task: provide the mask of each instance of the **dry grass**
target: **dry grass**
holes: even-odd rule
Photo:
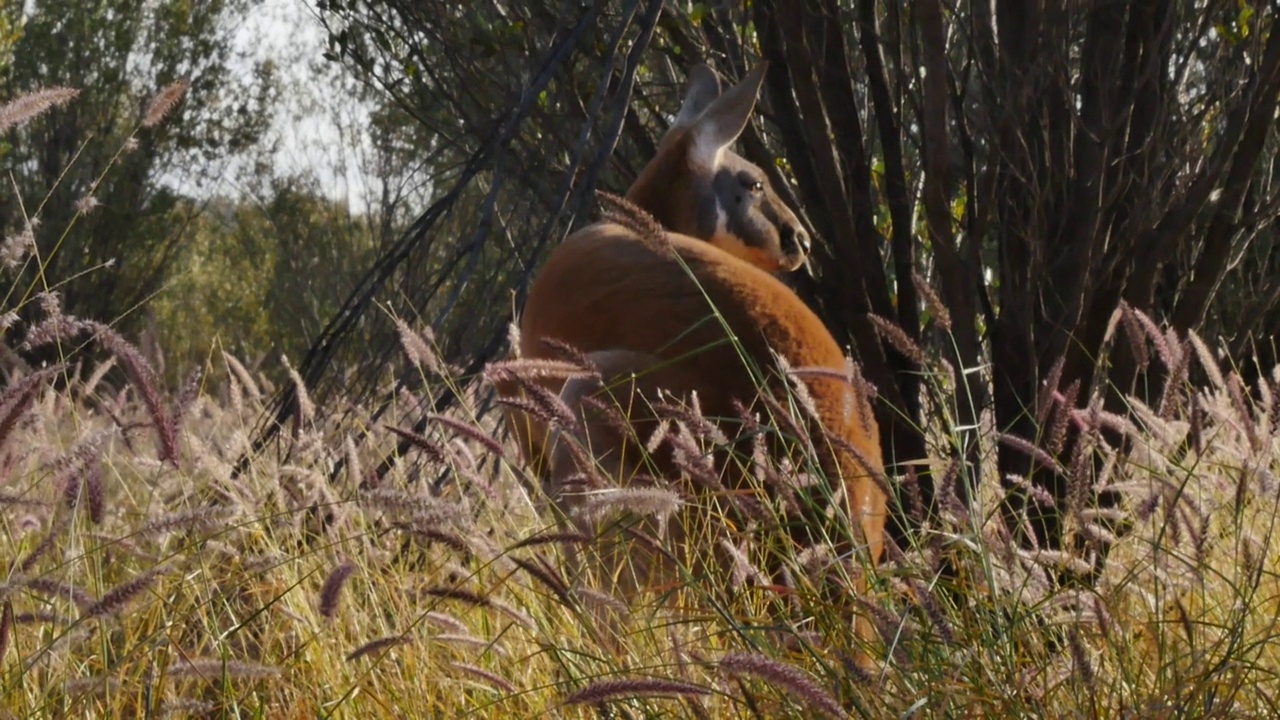
[[[997,438],[1065,477],[1070,492],[1055,500],[1024,478],[1002,479],[1031,504],[1061,503],[1067,542],[1061,550],[1018,544],[1024,518],[1004,518],[998,509],[1001,478],[985,476],[972,504],[945,493],[915,547],[890,548],[867,596],[834,603],[821,589],[848,587],[864,571],[823,548],[783,549],[764,529],[815,478],[812,457],[772,464],[761,451],[742,461],[759,484],[756,495],[722,492],[705,452],[725,440],[694,408],[670,407],[650,448],[668,442],[691,483],[673,490],[596,488],[592,519],[651,553],[663,540],[637,531],[640,521],[698,509],[719,520],[716,537],[695,528],[687,543],[714,547],[721,564],[691,563],[661,596],[625,601],[581,584],[566,565],[565,556],[593,545],[582,533],[566,531],[493,431],[493,419],[475,417],[475,393],[448,417],[431,417],[423,434],[355,419],[339,426],[302,399],[289,438],[234,473],[267,402],[268,383],[228,356],[202,375],[227,379],[165,392],[142,352],[106,325],[62,316],[52,295],[44,297],[44,322],[26,331],[25,342],[57,348],[68,362],[36,370],[15,359],[11,308],[4,308],[0,418],[0,717],[307,716],[378,718],[596,716],[605,705],[628,717],[1275,716],[1280,689],[1280,549],[1274,539],[1280,495],[1280,372],[1248,388],[1197,337],[1178,338],[1129,308],[1117,314],[1117,328],[1143,359],[1168,366],[1176,381],[1153,408],[1134,401],[1123,417],[1102,411],[1096,390],[1049,383],[1038,411],[1044,438]],[[968,472],[946,452],[956,435],[947,424],[953,370],[914,345],[910,352],[931,380],[937,456],[927,460],[938,476],[952,480]],[[458,382],[430,348],[430,334],[399,323],[407,354],[429,382]],[[881,636],[874,675],[853,664],[850,606],[873,618]],[[576,420],[552,395],[528,407],[573,436]],[[586,372],[570,363],[524,368],[517,361],[494,368],[509,375]],[[404,440],[411,453],[374,486],[369,471]],[[3,247],[7,267],[34,261],[20,236]],[[776,400],[775,407],[803,407],[803,370],[797,370],[796,397]],[[5,106],[15,125],[41,108]],[[996,434],[985,433],[982,459],[989,468]],[[81,347],[105,351],[103,363],[89,363]],[[1102,491],[1117,501],[1101,508],[1093,500]]]
[[[797,583],[787,602],[801,611],[777,615],[776,590],[749,580],[749,535],[724,555],[748,569],[726,567],[721,577],[694,577],[662,602],[632,606],[575,585],[561,566],[561,550],[584,543],[579,534],[555,531],[553,518],[467,410],[433,425],[423,444],[373,491],[337,466],[371,467],[404,433],[377,428],[363,446],[351,442],[348,429],[316,422],[303,426],[287,453],[261,455],[237,478],[231,472],[263,407],[242,369],[228,368],[229,387],[200,387],[181,413],[140,369],[100,379],[89,367],[62,366],[53,373],[11,369],[3,408],[17,413],[0,440],[0,530],[10,567],[0,595],[13,608],[0,643],[0,701],[15,717],[111,717],[199,708],[214,714],[521,717],[550,712],[589,715],[592,703],[624,705],[640,715],[724,716],[946,714],[1200,714],[1267,715],[1274,709],[1280,601],[1274,533],[1279,489],[1273,388],[1246,393],[1234,375],[1189,392],[1181,404],[1201,417],[1194,423],[1138,405],[1124,419],[1080,409],[1071,417],[1082,427],[1116,426],[1134,445],[1125,457],[1094,435],[1090,482],[1123,498],[1113,509],[1084,504],[1069,514],[1072,551],[1035,551],[1014,545],[993,507],[951,504],[920,547],[891,552],[863,606],[882,631],[882,671],[871,678],[849,664],[847,621]],[[1113,544],[1097,583],[1059,589],[1050,579],[1054,570],[1089,568],[1102,541]],[[434,477],[447,464],[453,478],[436,489],[414,476]],[[830,565],[809,551],[792,568]],[[156,425],[171,423],[177,457]]]

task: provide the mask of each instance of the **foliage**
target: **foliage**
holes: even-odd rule
[[[404,283],[420,253],[440,254],[441,242],[470,261],[446,266],[451,282],[474,283],[473,307],[493,308],[520,293],[549,242],[588,217],[586,199],[597,184],[618,191],[649,157],[675,103],[671,96],[693,62],[709,60],[731,78],[762,61],[769,61],[761,125],[743,135],[745,155],[766,168],[821,240],[809,274],[790,278],[842,341],[850,344],[879,393],[884,449],[898,477],[925,455],[928,395],[917,363],[883,336],[887,322],[913,343],[939,342],[963,392],[953,419],[968,477],[983,476],[977,431],[988,407],[1001,431],[1037,438],[1031,409],[1047,384],[1109,390],[1108,411],[1119,412],[1129,391],[1156,397],[1166,379],[1121,350],[1099,365],[1108,321],[1119,302],[1187,329],[1232,338],[1236,349],[1266,341],[1280,311],[1272,277],[1243,259],[1267,260],[1274,204],[1275,104],[1280,88],[1280,39],[1274,10],[1232,0],[1108,3],[901,3],[872,0],[781,0],[672,7],[638,2],[558,3],[491,0],[457,11],[433,2],[317,2],[330,31],[330,53],[376,84],[437,139],[438,168],[468,168],[401,242],[315,345],[303,365],[304,377],[323,395],[336,385],[326,368],[343,346],[361,343],[345,329],[390,297],[425,314],[439,331],[462,341],[444,349],[455,362],[500,348],[501,317],[477,327],[439,282]],[[950,333],[940,334],[911,279],[933,282],[950,310]],[[1040,543],[1057,544],[1063,531],[1056,511],[1043,507],[1030,528]],[[1001,446],[995,459],[1001,477],[1029,472],[1026,456]],[[919,478],[927,507],[942,490],[927,473]],[[445,209],[473,232],[440,232]],[[478,184],[492,192],[478,208],[462,193]],[[1061,495],[1061,482],[1035,473],[1033,483]],[[1020,510],[1020,493],[1007,486],[1012,513]],[[507,210],[514,222],[495,223],[495,208]],[[912,525],[900,516],[899,540]],[[1074,429],[1061,451],[1072,453]]]
[[[117,321],[123,329],[139,329],[142,317],[133,311],[164,284],[199,206],[183,203],[174,186],[177,181],[196,187],[222,171],[215,162],[253,144],[261,131],[274,88],[264,69],[246,75],[234,73],[228,21],[254,6],[253,0],[174,1],[164,2],[40,0],[34,3],[17,3],[19,31],[10,62],[0,66],[0,97],[15,98],[41,87],[68,86],[82,91],[74,106],[43,116],[6,138],[11,144],[0,145],[0,160],[10,186],[0,193],[0,228],[11,237],[33,226],[40,262],[17,274],[6,272],[6,280],[21,285],[22,296],[89,274],[63,290],[67,309]],[[159,90],[180,84],[186,88],[160,117],[146,117]]]
[[[1275,711],[1280,569],[1275,533],[1280,507],[1280,449],[1274,433],[1280,373],[1249,389],[1189,340],[1179,344],[1213,379],[1201,386],[1178,383],[1160,412],[1135,402],[1133,419],[1105,417],[1094,397],[1085,411],[1056,408],[1084,425],[1109,462],[1091,481],[1123,494],[1111,511],[1080,505],[1067,514],[1077,536],[1089,540],[1077,552],[1025,551],[1014,542],[992,495],[970,503],[950,494],[939,517],[926,521],[930,542],[892,552],[864,605],[880,629],[878,672],[866,674],[847,664],[847,616],[805,589],[803,567],[823,575],[822,556],[792,557],[795,613],[778,613],[774,586],[755,585],[750,565],[712,582],[696,568],[672,594],[624,600],[569,581],[558,561],[584,538],[560,531],[475,412],[475,394],[415,438],[411,452],[426,459],[376,478],[372,465],[406,432],[369,422],[367,407],[358,411],[371,435],[362,449],[352,441],[353,425],[323,420],[304,403],[288,455],[261,455],[238,476],[233,467],[265,402],[261,381],[228,355],[226,382],[194,383],[152,407],[146,371],[116,385],[92,365],[35,371],[12,363],[0,408],[0,546],[14,564],[0,590],[0,697],[11,716],[127,716],[168,713],[398,717],[423,715],[501,717],[620,711],[639,716],[723,717],[970,716],[1270,715]],[[1088,561],[1106,517],[1132,523],[1094,587],[1061,589],[1046,578],[1056,568]],[[36,342],[66,342],[76,321],[49,307]],[[628,523],[649,510],[624,496],[596,508],[615,523]],[[1099,431],[1120,422],[1138,451],[1118,454]],[[87,339],[111,346],[113,364],[139,355],[101,328]],[[406,350],[425,374],[432,351],[405,338]],[[164,462],[155,439],[173,431],[180,452]],[[718,513],[708,498],[688,495],[685,508]],[[687,416],[682,429],[705,443],[697,417]],[[942,366],[932,359],[930,382],[945,380]],[[939,469],[956,462],[933,455]]]
[[[292,422],[277,453],[252,453],[254,421],[269,408],[270,384],[225,353],[168,393],[146,355],[108,324],[68,315],[55,293],[44,293],[19,344],[9,303],[0,307],[0,555],[12,559],[0,591],[0,705],[12,716],[307,715],[524,717],[619,712],[639,716],[738,717],[1164,715],[1268,716],[1276,713],[1280,559],[1275,533],[1280,503],[1280,368],[1247,384],[1194,333],[1176,331],[1127,304],[1108,317],[1104,353],[1126,352],[1172,379],[1147,399],[1125,395],[1125,415],[1107,411],[1108,389],[1049,382],[1033,408],[1044,438],[983,432],[980,451],[990,457],[996,441],[1051,471],[1067,489],[1059,498],[1034,485],[1030,473],[1002,478],[1024,493],[1027,506],[1054,507],[1064,522],[1062,547],[1029,547],[1014,536],[1034,513],[1009,512],[994,477],[950,482],[972,471],[952,450],[966,439],[955,425],[965,395],[944,352],[887,331],[920,368],[930,401],[927,462],[946,488],[979,487],[974,496],[942,491],[937,512],[927,515],[908,472],[905,508],[921,530],[910,544],[891,545],[865,596],[849,590],[866,569],[814,548],[799,552],[728,511],[754,492],[770,527],[768,487],[720,497],[671,486],[659,503],[641,502],[643,488],[604,488],[589,507],[604,528],[633,529],[651,516],[677,512],[704,517],[723,545],[698,531],[669,549],[681,562],[679,583],[628,597],[595,590],[566,558],[601,551],[628,558],[635,544],[612,547],[564,527],[481,415],[484,392],[442,359],[429,327],[395,316],[388,318],[417,383],[396,393],[389,409],[340,392],[329,399],[348,413],[320,413],[295,371]],[[219,204],[209,218],[244,214],[245,242],[261,240],[275,220],[294,222],[300,243],[342,211],[315,199],[305,185],[281,185],[272,215],[244,205]],[[695,407],[674,407],[667,429],[698,448],[722,443]],[[802,455],[758,470],[774,489],[807,486],[818,468]],[[848,631],[851,610],[871,616],[880,632],[870,648],[858,647]],[[953,316],[921,278],[917,287],[940,328]],[[191,257],[230,264],[228,244],[212,238]],[[449,391],[459,398],[448,413],[422,413],[422,407]],[[253,266],[252,282],[273,282],[282,259]],[[42,348],[63,361],[37,369],[20,358]],[[781,564],[780,583],[762,582],[761,554]],[[377,421],[383,415],[421,417],[419,430]],[[27,263],[29,246],[7,241],[4,256]],[[873,673],[849,662],[863,648],[877,658]],[[816,591],[819,579],[842,588],[840,603]],[[516,374],[544,371],[518,359],[499,367]],[[573,433],[549,405],[541,418]],[[308,279],[292,277],[288,292],[307,292]],[[1092,501],[1095,489],[1115,497],[1106,507]],[[191,292],[217,293],[217,284],[194,283]],[[196,228],[214,238],[229,229]]]

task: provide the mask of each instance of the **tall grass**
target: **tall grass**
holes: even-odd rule
[[[286,444],[257,455],[242,474],[234,472],[272,388],[228,355],[174,391],[163,388],[144,353],[103,323],[65,316],[48,294],[33,324],[5,331],[0,402],[0,554],[0,715],[15,717],[251,716],[470,717],[598,716],[605,707],[625,717],[1272,716],[1280,691],[1280,589],[1276,542],[1280,371],[1249,388],[1195,336],[1177,337],[1129,309],[1117,314],[1117,339],[1141,348],[1174,379],[1154,407],[1132,400],[1123,416],[1103,411],[1098,388],[1046,387],[1039,439],[982,434],[985,460],[997,441],[1021,446],[1068,481],[1065,550],[1030,547],[1000,511],[999,477],[969,478],[984,490],[969,500],[947,493],[913,547],[891,547],[864,597],[833,599],[822,588],[851,586],[864,569],[816,548],[782,547],[765,531],[792,490],[816,483],[811,448],[779,463],[756,449],[740,458],[754,492],[720,493],[706,462],[726,438],[692,406],[659,407],[663,434],[647,444],[673,448],[687,483],[653,488],[600,486],[584,511],[624,559],[630,546],[671,554],[679,581],[648,595],[620,595],[585,580],[566,559],[600,547],[589,531],[564,526],[488,417],[478,417],[480,383],[448,417],[433,417],[422,433],[373,423],[368,414],[300,412]],[[968,472],[952,458],[953,369],[916,347],[932,394],[936,477]],[[429,334],[399,323],[407,354],[429,384],[463,382],[435,356]],[[879,631],[875,673],[856,666],[850,607],[873,618]],[[776,398],[777,416],[735,420],[803,436],[784,409],[802,406],[803,369],[795,369],[797,396]],[[684,536],[700,553],[671,543],[659,518],[694,510],[713,522]],[[586,437],[553,396],[529,407],[585,449]],[[23,343],[59,347],[66,362],[34,369],[15,353]],[[369,471],[405,440],[410,453],[381,478]],[[1022,478],[1007,478],[1034,503],[1058,503]],[[1078,454],[1062,457],[1058,436],[1074,427]],[[504,367],[515,375],[550,371],[518,362]],[[1104,490],[1118,502],[1100,507],[1092,499]]]

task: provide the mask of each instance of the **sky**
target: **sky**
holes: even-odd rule
[[[341,142],[344,134],[368,141],[358,130],[367,126],[368,109],[341,93],[335,93],[332,78],[316,77],[311,68],[325,49],[325,32],[304,0],[264,0],[233,28],[233,44],[243,59],[232,66],[239,72],[250,73],[257,62],[273,61],[286,92],[284,105],[278,108],[268,135],[277,147],[272,160],[276,173],[283,176],[309,171],[315,173],[322,190],[334,199],[347,201],[354,212],[364,210],[371,192],[358,169],[362,154],[368,150],[356,141]],[[246,158],[234,158],[212,186],[195,186],[191,178],[173,174],[165,180],[187,193],[203,196],[214,194],[236,196],[252,191],[242,180],[249,166]]]

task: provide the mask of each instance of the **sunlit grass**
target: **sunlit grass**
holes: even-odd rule
[[[1248,388],[1194,336],[1178,338],[1127,309],[1126,341],[1152,349],[1174,380],[1153,408],[1132,400],[1125,416],[1103,413],[1098,395],[1049,388],[1040,409],[1046,436],[1020,439],[980,432],[981,491],[971,504],[945,492],[912,546],[891,549],[875,572],[819,548],[791,549],[767,532],[784,483],[815,478],[814,462],[803,453],[762,468],[760,457],[740,459],[759,492],[709,493],[705,451],[726,442],[694,408],[670,408],[671,441],[680,443],[686,477],[665,488],[614,490],[594,496],[583,511],[615,548],[558,518],[479,402],[484,382],[466,382],[436,357],[429,333],[397,321],[406,354],[427,386],[449,386],[461,399],[447,417],[427,416],[420,428],[387,427],[362,410],[328,414],[300,401],[295,424],[262,453],[249,450],[274,388],[230,356],[216,357],[182,388],[164,389],[144,354],[108,326],[62,316],[55,296],[22,290],[4,306],[0,443],[0,717],[477,717],[597,716],[604,705],[627,717],[1274,716],[1280,689],[1280,551],[1274,538],[1280,509],[1280,370]],[[1039,496],[1026,478],[1005,478],[1037,504],[1062,503],[1066,543],[1058,550],[1032,547],[1002,515],[992,450],[998,441],[1024,449],[1067,476],[1068,498]],[[943,488],[965,470],[953,458],[954,372],[918,348],[905,348],[929,373],[932,457],[925,460]],[[643,555],[674,561],[674,582],[626,596],[589,572],[598,550],[623,567]],[[873,617],[878,633],[872,672],[856,665],[852,613]],[[15,351],[25,342],[66,361],[33,369]],[[17,267],[41,267],[24,243],[5,247]],[[409,450],[380,478],[374,470],[401,444]],[[662,542],[668,522],[685,522],[683,542]],[[422,404],[406,390],[389,418]],[[20,306],[33,320],[18,336],[10,327]],[[774,401],[783,416],[805,405],[793,396]],[[857,598],[849,588],[871,571],[870,592]],[[1079,456],[1061,444],[1066,428],[1075,428]],[[1116,500],[1101,508],[1091,500],[1101,492]]]

